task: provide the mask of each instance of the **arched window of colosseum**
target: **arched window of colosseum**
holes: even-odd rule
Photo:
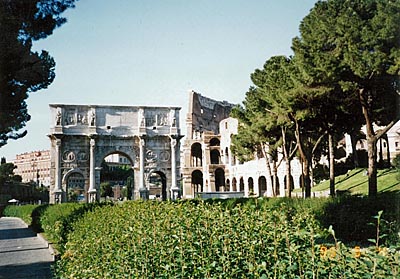
[[[260,196],[264,196],[264,194],[267,190],[267,184],[265,176],[260,176],[258,180],[259,187],[260,191]]]
[[[192,186],[193,196],[195,196],[195,194],[199,192],[203,192],[203,174],[200,170],[196,170],[192,172],[191,177]]]
[[[191,166],[194,167],[201,167],[202,165],[202,148],[200,143],[194,143],[191,147]]]
[[[220,146],[220,140],[217,138],[212,138],[210,141],[210,146]]]
[[[225,174],[223,169],[221,168],[217,168],[215,172],[215,190],[218,191],[224,191],[225,181]]]
[[[249,194],[249,195],[253,195],[254,193],[254,182],[252,177],[248,178]]]
[[[217,150],[211,150],[210,153],[211,164],[220,164],[220,152]]]
[[[242,192],[244,191],[244,182],[243,177],[240,178],[239,187],[239,191]]]
[[[232,181],[232,191],[236,192],[237,190],[237,182],[236,178],[233,178]]]

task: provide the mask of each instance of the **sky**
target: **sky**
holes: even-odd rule
[[[22,139],[8,141],[7,145],[0,148],[0,157],[6,157],[7,161],[12,161],[19,153],[50,149],[50,141],[46,136],[49,132],[51,122],[49,104],[125,105],[172,106],[182,107],[180,114],[181,133],[186,134],[185,119],[191,90],[213,99],[235,103],[240,103],[244,100],[246,92],[251,85],[250,75],[256,68],[262,68],[266,60],[275,55],[292,55],[291,46],[292,39],[299,34],[299,24],[314,5],[317,0],[113,0],[79,0],[74,9],[67,10],[63,15],[67,18],[67,22],[46,39],[34,42],[35,51],[47,50],[56,62],[56,78],[48,88],[31,94],[27,100],[28,110],[32,118],[25,127],[29,133]]]

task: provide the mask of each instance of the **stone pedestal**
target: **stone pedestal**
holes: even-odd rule
[[[95,189],[88,191],[88,201],[89,203],[93,203],[97,201],[97,194],[96,189]]]
[[[149,199],[149,190],[146,188],[140,188],[139,191],[140,199],[147,200]]]
[[[180,198],[180,189],[177,187],[171,187],[170,192],[171,190],[171,200],[178,200],[176,199]]]
[[[61,203],[62,201],[63,191],[61,190],[58,190],[54,191],[54,203],[57,204]]]

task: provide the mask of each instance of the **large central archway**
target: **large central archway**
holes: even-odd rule
[[[179,126],[179,107],[149,107],[115,106],[67,105],[58,104],[49,106],[54,120],[50,128],[51,152],[51,180],[50,203],[68,201],[68,189],[72,189],[72,185],[79,179],[80,188],[86,201],[98,201],[100,197],[100,186],[102,165],[104,158],[111,154],[120,154],[129,159],[133,174],[133,198],[148,198],[150,193],[149,174],[160,174],[163,187],[161,191],[162,199],[177,198],[179,193],[178,183],[180,159],[179,148],[181,136]],[[80,175],[72,175],[72,171]]]

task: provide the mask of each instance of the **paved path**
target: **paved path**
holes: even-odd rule
[[[53,257],[48,247],[48,245],[41,237],[37,237],[36,233],[29,229],[21,219],[9,217],[0,217],[0,279],[10,278],[11,279],[20,279],[24,278],[35,279],[45,279],[52,278],[50,267],[53,261]]]

